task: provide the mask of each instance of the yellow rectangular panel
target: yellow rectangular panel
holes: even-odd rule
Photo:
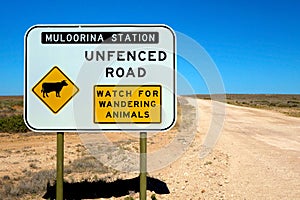
[[[162,100],[161,89],[161,85],[96,85],[94,87],[94,123],[161,123],[161,110]]]

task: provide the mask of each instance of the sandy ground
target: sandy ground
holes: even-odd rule
[[[200,121],[195,136],[185,153],[169,165],[148,174],[165,182],[170,190],[170,194],[156,195],[157,199],[232,199],[300,199],[300,118],[290,117],[277,112],[230,105],[226,105],[226,114],[221,135],[213,151],[204,158],[200,158],[200,152],[212,120],[214,120],[211,107],[211,101],[205,100],[198,100]],[[24,170],[38,171],[42,169],[55,169],[56,134],[48,134],[31,133],[23,134],[13,134],[1,133],[0,148],[0,177],[7,175],[12,176],[21,176]],[[81,156],[82,142],[77,134],[65,134],[65,164],[70,163]],[[160,143],[170,142],[175,137],[170,137],[171,131],[148,139],[148,149],[152,152],[161,147]],[[136,176],[134,174],[128,174],[119,172],[114,175],[123,178]],[[149,200],[153,192],[148,191]],[[42,199],[39,195],[31,199]],[[116,138],[113,133],[107,137]],[[138,198],[138,194],[133,194],[133,198]],[[123,197],[110,199],[125,199]],[[132,147],[133,151],[138,149]],[[36,166],[31,165],[33,162]]]
[[[230,105],[226,105],[226,116],[222,134],[216,146],[211,154],[203,159],[199,159],[199,144],[203,142],[203,135],[207,132],[211,116],[211,102],[198,99],[200,106],[200,125],[199,130],[193,143],[183,157],[161,172],[172,192],[169,196],[162,199],[300,199],[300,119],[284,115],[276,112],[236,106]]]

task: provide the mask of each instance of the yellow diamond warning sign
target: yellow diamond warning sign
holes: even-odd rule
[[[144,85],[140,86],[136,85],[95,85],[94,88],[94,123],[157,123],[161,123],[161,107],[162,103],[161,86],[159,85]]]
[[[71,99],[79,90],[75,84],[56,66],[54,66],[32,89],[33,93],[54,113],[58,113]]]

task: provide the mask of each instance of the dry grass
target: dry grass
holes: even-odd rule
[[[21,115],[23,112],[23,97],[21,96],[3,96],[1,97],[0,98],[0,118],[6,117],[14,115]]]
[[[42,196],[44,192],[45,194],[47,183],[52,183],[55,181],[56,169],[42,170],[38,167],[39,161],[28,161],[31,162],[28,169],[24,169],[22,176],[12,175],[5,175],[2,177],[0,177],[0,199],[18,199],[22,198],[27,195],[34,196]],[[93,157],[89,156],[84,156],[84,157],[77,159],[65,166],[64,171],[66,181],[70,183],[87,180],[90,181],[96,181],[100,180],[100,175],[108,173],[110,171],[101,163]],[[91,174],[86,175],[85,172],[90,172],[94,175],[92,177]]]
[[[273,110],[283,113],[290,116],[296,117],[300,117],[300,95],[293,95],[267,94],[227,94],[226,97],[226,103],[241,106],[245,106],[249,107]],[[211,99],[210,95],[194,95],[198,98],[203,99],[207,99],[207,100]]]

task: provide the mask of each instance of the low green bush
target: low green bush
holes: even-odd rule
[[[23,115],[11,115],[13,116],[9,116],[1,118],[0,119],[0,132],[16,133],[21,132],[27,132],[28,130],[28,129],[23,120]]]

